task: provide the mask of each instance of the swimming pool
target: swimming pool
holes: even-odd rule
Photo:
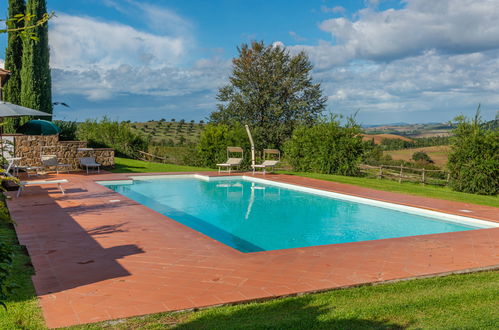
[[[211,177],[196,175],[169,175],[167,176],[137,176],[130,180],[116,181],[100,181],[99,183],[181,223],[242,252],[253,252],[342,243],[469,230],[493,227],[493,223],[426,210],[388,203],[251,177]]]

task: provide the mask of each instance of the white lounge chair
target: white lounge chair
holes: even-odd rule
[[[251,165],[251,166],[253,170],[253,174],[255,174],[257,168],[258,169],[262,169],[262,174],[266,174],[267,169],[271,169],[271,171],[273,171],[276,165],[279,164],[280,160],[280,151],[276,149],[264,149],[263,151],[263,155],[264,161],[260,164]],[[266,159],[272,157],[276,158],[278,159]]]
[[[86,169],[87,174],[89,174],[89,168],[97,168],[97,173],[100,173],[100,168],[101,164],[97,163],[94,157],[82,157],[84,158],[80,158],[80,165]]]
[[[5,172],[9,173],[12,169],[14,176],[17,176],[20,168],[17,163],[19,161],[23,158],[19,157],[10,157],[4,159],[8,162],[6,167],[4,167]]]
[[[20,181],[19,183],[19,187],[17,193],[17,197],[19,197],[25,186],[26,187],[32,185],[40,185],[57,184],[58,187],[63,195],[65,192],[61,184],[64,183],[68,183],[68,180],[64,179],[59,179],[61,180],[45,180],[25,181]]]
[[[239,168],[243,160],[243,149],[240,147],[227,147],[227,160],[225,163],[215,164],[217,165],[219,169],[218,173],[225,172],[231,173],[232,168],[235,167]],[[230,156],[235,153],[240,154],[240,158],[238,158],[232,157]],[[227,170],[222,170],[222,168],[227,168]]]
[[[59,175],[59,169],[61,168],[65,168],[68,173],[71,166],[72,165],[68,164],[59,163],[56,155],[41,155],[41,160],[43,167],[55,167],[57,175],[58,173]]]

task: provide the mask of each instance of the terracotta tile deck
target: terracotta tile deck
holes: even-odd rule
[[[33,280],[48,327],[59,327],[165,311],[170,311],[329,289],[354,285],[475,269],[497,268],[499,264],[499,228],[331,245],[252,253],[241,253],[98,184],[94,180],[127,179],[126,174],[103,174],[99,175],[63,174],[57,178],[68,178],[67,195],[61,195],[55,187],[28,187],[20,198],[13,198],[7,202],[21,243],[26,245],[36,271]],[[268,179],[427,208],[499,222],[499,208],[452,202],[379,191],[342,184],[284,175],[266,175]],[[473,211],[468,213],[459,210]]]

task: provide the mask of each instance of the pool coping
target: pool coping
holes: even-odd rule
[[[33,281],[48,327],[58,327],[107,320],[159,312],[180,310],[266,299],[312,292],[317,292],[346,287],[477,270],[497,269],[499,265],[499,228],[482,229],[459,232],[384,239],[380,240],[247,253],[240,252],[206,236],[98,184],[94,181],[123,179],[131,176],[160,175],[176,175],[180,173],[115,174],[103,173],[99,175],[63,174],[57,177],[68,179],[67,194],[63,196],[53,189],[42,187],[30,189],[20,198],[7,200],[20,242],[26,246],[36,271]],[[497,208],[379,191],[360,187],[313,179],[285,175],[267,174],[264,179],[285,182],[393,203],[398,195],[398,204],[434,209],[442,211],[458,208],[470,209],[483,220],[499,223]],[[185,172],[181,174],[198,174],[218,176],[216,172]]]

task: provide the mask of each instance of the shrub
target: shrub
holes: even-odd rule
[[[334,116],[329,120],[323,120],[318,124],[311,127],[302,126],[295,129],[290,140],[285,143],[285,153],[288,160],[295,170],[300,171],[330,174],[351,175],[359,175],[358,165],[361,160],[364,149],[364,144],[362,140],[360,128],[351,117],[345,126],[341,126],[338,117]]]
[[[412,160],[419,162],[422,162],[433,163],[432,159],[430,157],[426,152],[422,151],[418,151],[412,154]]]
[[[76,134],[78,123],[75,121],[69,121],[55,120],[54,122],[57,126],[61,128],[61,132],[59,135],[59,140],[64,141],[72,141],[76,140]]]
[[[208,124],[201,134],[199,139],[198,150],[202,165],[214,168],[217,163],[221,163],[227,161],[226,148],[229,146],[238,146],[244,148],[244,164],[249,164],[250,158],[250,144],[243,125],[237,124],[230,126],[226,124]]]
[[[76,133],[78,139],[88,142],[89,147],[106,147],[114,149],[117,155],[132,158],[137,158],[139,150],[146,150],[147,146],[147,142],[144,138],[133,131],[128,123],[108,120],[105,116],[101,121],[93,120],[88,120],[78,125],[77,134]]]
[[[448,168],[450,172],[450,185],[454,190],[463,192],[488,195],[494,195],[499,193],[499,130],[487,130],[482,127],[478,110],[474,120],[469,120],[462,116],[457,118],[458,123],[457,128],[453,131],[454,135],[452,139],[451,150],[449,155]]]

